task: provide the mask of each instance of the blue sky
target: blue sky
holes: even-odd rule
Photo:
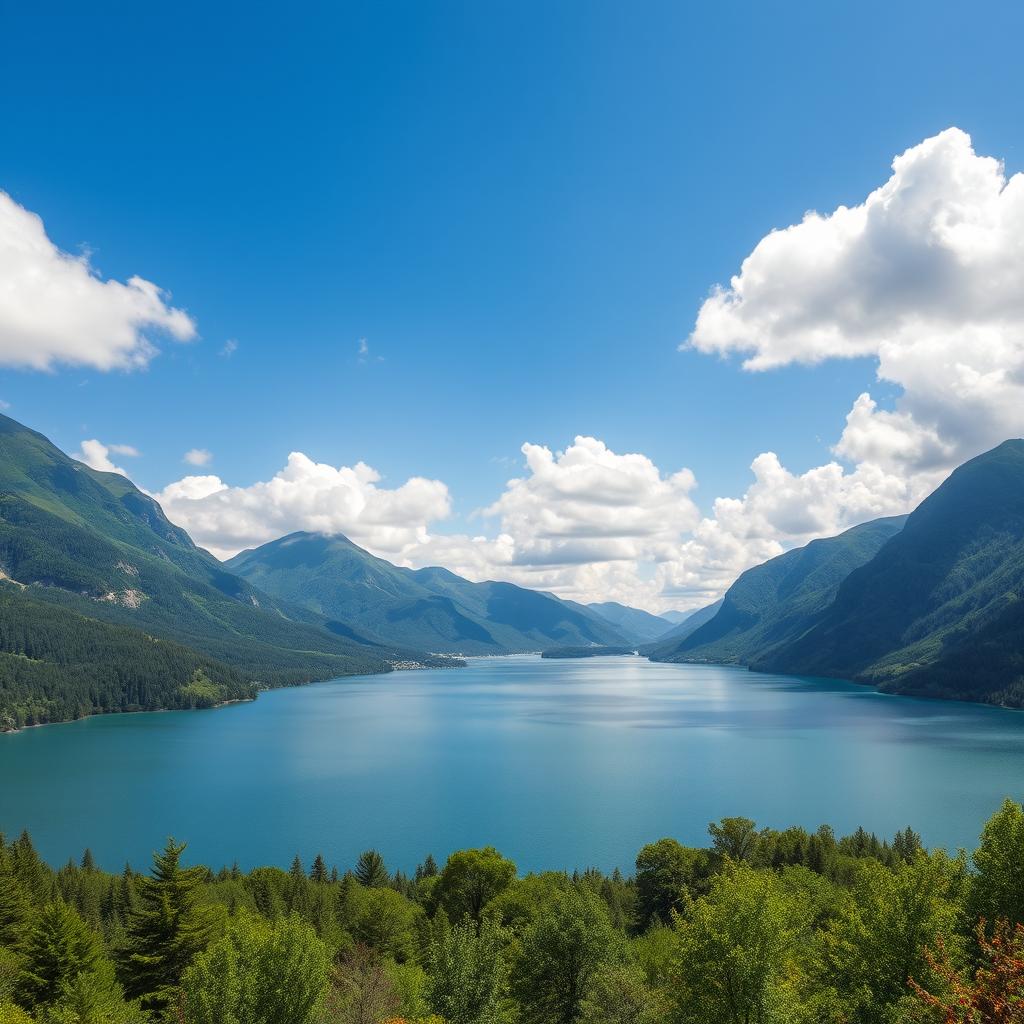
[[[732,350],[680,351],[712,286],[729,280],[765,234],[798,222],[806,210],[859,204],[889,177],[892,158],[954,124],[970,134],[976,153],[999,157],[1010,176],[1022,166],[1020,8],[1010,5],[584,3],[301,5],[263,9],[223,4],[61,6],[5,5],[0,187],[21,207],[42,217],[49,240],[65,252],[87,251],[95,275],[123,282],[136,274],[159,285],[194,319],[199,338],[185,345],[149,332],[160,353],[134,372],[57,361],[48,372],[0,365],[0,395],[13,415],[73,451],[87,438],[137,448],[126,469],[153,493],[196,469],[181,461],[189,448],[213,453],[205,472],[239,488],[273,478],[293,450],[335,467],[369,463],[392,489],[414,475],[445,482],[452,514],[430,521],[432,533],[498,535],[503,524],[469,516],[499,500],[510,477],[522,475],[524,442],[559,452],[585,434],[617,453],[643,453],[665,478],[686,466],[697,480],[686,492],[704,516],[719,496],[741,497],[752,483],[751,461],[769,450],[795,475],[828,463],[858,394],[891,409],[906,386],[899,377],[876,383],[876,353],[747,373]],[[647,604],[692,603],[715,588],[680,585]],[[537,581],[574,596],[604,597],[600,584],[575,587],[538,574]],[[648,553],[625,570],[649,579],[661,555]],[[783,547],[803,534],[784,530],[770,539]],[[540,564],[520,553],[509,565]]]

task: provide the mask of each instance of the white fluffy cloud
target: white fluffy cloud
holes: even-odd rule
[[[807,215],[801,223],[767,235],[754,249],[728,287],[716,290],[702,306],[687,346],[707,354],[741,354],[748,372],[855,357],[875,359],[878,379],[900,389],[894,404],[864,392],[837,422],[833,462],[794,473],[770,450],[752,461],[752,481],[741,497],[719,497],[702,517],[690,496],[696,482],[688,470],[666,473],[642,454],[617,454],[596,438],[580,437],[562,452],[524,444],[525,468],[482,513],[486,526],[479,536],[443,534],[432,528],[449,511],[448,491],[441,482],[413,479],[392,492],[378,487],[379,476],[366,466],[335,469],[294,453],[272,482],[230,488],[216,476],[188,477],[158,495],[170,514],[216,551],[227,553],[295,529],[345,533],[377,553],[407,565],[442,564],[473,579],[502,578],[578,600],[614,599],[655,610],[697,606],[715,598],[745,569],[789,548],[879,516],[908,512],[958,463],[1024,429],[1024,175],[1007,178],[999,161],[976,155],[967,134],[952,128],[897,157],[890,179],[858,205]]]
[[[285,467],[270,480],[242,487],[230,486],[215,475],[187,476],[154,495],[170,518],[186,528],[201,545],[224,557],[299,529],[326,534],[343,533],[357,543],[387,557],[395,557],[427,537],[427,525],[450,514],[450,502],[447,487],[439,481],[415,477],[394,489],[379,487],[380,473],[361,462],[352,467],[337,467],[315,462],[302,453],[292,452]]]
[[[188,464],[199,467],[208,465],[212,460],[212,453],[206,449],[193,448],[184,453],[183,460]]]
[[[1024,430],[1024,174],[1007,178],[1000,161],[975,154],[969,135],[953,127],[897,156],[890,179],[855,207],[840,206],[830,214],[808,213],[801,223],[765,236],[727,287],[717,289],[702,306],[688,344],[705,353],[742,353],[746,369],[763,370],[792,363],[816,363],[830,358],[876,357],[879,379],[898,385],[903,391],[893,410],[880,409],[869,394],[859,397],[835,450],[842,459],[912,473],[944,469]]]
[[[98,471],[116,473],[128,477],[129,473],[111,460],[109,455],[113,454],[130,457],[137,457],[141,454],[134,446],[123,444],[114,444],[106,445],[96,439],[88,439],[82,441],[78,452],[73,453],[71,457]]]
[[[145,332],[154,331],[184,342],[195,337],[195,324],[185,311],[168,306],[166,294],[156,285],[135,275],[125,283],[101,279],[84,256],[73,256],[58,249],[48,237],[41,219],[0,191],[0,364],[46,371],[59,364],[86,366],[102,370],[137,368],[146,364],[157,351]]]

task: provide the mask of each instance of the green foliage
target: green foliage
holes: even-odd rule
[[[362,888],[355,890],[353,897],[354,908],[351,918],[351,935],[360,943],[399,962],[407,961],[416,957],[417,945],[417,919],[423,913],[419,907],[400,893],[390,888]]]
[[[133,912],[128,923],[128,942],[122,954],[121,969],[127,992],[133,998],[139,998],[145,1008],[161,1013],[173,1005],[182,976],[193,960],[209,943],[212,933],[211,914],[202,901],[202,886],[206,871],[201,868],[182,868],[180,859],[185,846],[169,839],[164,850],[155,854],[152,875],[140,879],[138,908]]]
[[[674,912],[682,909],[687,896],[693,893],[698,881],[709,873],[709,860],[705,851],[684,847],[674,839],[665,838],[643,847],[636,859],[636,884],[640,924],[644,929],[657,921],[668,924]]]
[[[999,811],[984,825],[980,845],[972,857],[976,873],[973,880],[969,904],[972,918],[985,918],[992,925],[999,919],[1006,919],[1012,924],[1024,923],[1024,810],[1019,803],[1006,798]]]
[[[290,869],[182,868],[182,847],[172,841],[156,858],[152,875],[107,874],[88,853],[55,871],[40,860],[28,835],[0,844],[0,871],[10,924],[0,940],[0,1012],[15,1024],[378,1024],[398,1018],[416,1024],[818,1024],[923,1024],[944,1008],[988,1006],[1008,986],[1019,992],[1021,937],[1005,919],[979,924],[976,913],[1013,914],[1018,898],[1023,811],[1010,801],[988,823],[973,862],[922,849],[918,835],[905,828],[889,843],[862,829],[838,838],[828,829],[760,829],[744,818],[725,818],[712,826],[708,849],[691,849],[665,838],[640,850],[635,879],[594,870],[515,876],[509,862],[489,848],[453,855],[443,872],[426,862],[411,881],[372,857],[362,859],[367,886],[350,869],[339,875],[319,856],[308,875],[299,857]],[[973,1008],[949,1019],[987,1021]],[[444,905],[459,914],[453,926]]]
[[[786,1021],[786,974],[810,921],[806,905],[786,890],[775,874],[728,861],[723,874],[715,878],[707,895],[692,902],[677,926],[679,942],[673,989],[673,1019],[683,1024],[704,1024],[708,1021],[719,1021],[723,1024],[747,1024],[751,1022]]]
[[[57,1003],[68,989],[82,974],[94,974],[98,969],[103,957],[100,941],[72,907],[59,900],[45,905],[40,912],[26,943],[24,951],[24,965],[19,987],[21,1001],[29,1008]]]
[[[466,916],[479,923],[485,905],[508,888],[516,876],[516,866],[512,861],[505,858],[492,846],[481,849],[458,851],[450,856],[433,890],[433,899],[452,922],[459,922]]]
[[[368,850],[361,854],[358,860],[354,871],[354,875],[357,881],[364,886],[370,888],[386,886],[390,880],[383,857],[377,850]]]
[[[491,921],[485,921],[479,928],[468,922],[455,926],[434,948],[431,959],[427,998],[430,1008],[450,1024],[500,1024],[511,1017],[507,997],[509,967],[507,946],[508,937],[502,928]]]
[[[310,1024],[316,1019],[327,990],[330,967],[329,952],[310,927],[294,916],[269,923],[243,914],[231,922],[225,935],[197,956],[182,977],[183,1012],[185,1024]]]
[[[659,1024],[664,1021],[668,1012],[667,999],[648,984],[642,969],[634,964],[624,963],[613,963],[601,967],[595,972],[581,1007],[581,1018],[589,1024]]]
[[[612,926],[606,910],[599,898],[585,890],[570,888],[556,894],[524,932],[521,942],[521,950],[513,971],[513,991],[521,1006],[522,1019],[528,1024],[569,1024],[580,1019],[583,1002],[598,971],[605,966],[623,958],[626,946],[622,937]]]

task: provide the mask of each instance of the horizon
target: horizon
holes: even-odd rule
[[[407,7],[399,25],[379,11],[236,24],[221,10],[208,18],[237,34],[237,53],[175,24],[97,13],[85,64],[74,18],[55,26],[44,52],[29,44],[51,28],[30,10],[11,11],[12,60],[0,74],[13,103],[0,181],[0,353],[0,407],[93,468],[122,473],[160,502],[168,517],[221,560],[294,531],[339,535],[398,566],[439,566],[472,580],[502,580],[586,604],[611,601],[653,612],[696,609],[715,601],[742,571],[783,552],[880,516],[905,514],[963,461],[1024,430],[1024,305],[1015,291],[1024,190],[1013,96],[1022,84],[1007,30],[994,40],[948,5],[888,13],[885,39],[834,11],[683,11],[657,3],[642,20],[610,8],[497,11]],[[985,82],[961,56],[976,34],[993,55]],[[78,70],[75,102],[54,106],[55,88]],[[152,53],[190,57],[187,81]],[[794,41],[804,44],[804,63],[776,59]],[[119,111],[82,129],[82,110]],[[245,53],[272,52],[276,60],[252,68]],[[906,71],[894,94],[889,73]]]

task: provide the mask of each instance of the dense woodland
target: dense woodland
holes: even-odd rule
[[[987,824],[973,857],[926,850],[909,827],[887,843],[861,830],[838,840],[829,829],[758,830],[747,818],[728,818],[709,826],[711,845],[698,850],[665,838],[640,850],[632,877],[599,872],[525,874],[493,848],[456,852],[442,868],[428,856],[411,877],[389,872],[379,852],[369,851],[343,873],[318,856],[306,864],[297,856],[290,870],[184,867],[183,846],[170,839],[147,873],[108,874],[97,867],[90,853],[56,871],[41,862],[28,835],[0,844],[0,1024],[156,1024],[375,1024],[398,1020],[456,1024],[707,1024],[914,1024],[999,1024],[1024,1020],[1024,809],[1009,799]]]

